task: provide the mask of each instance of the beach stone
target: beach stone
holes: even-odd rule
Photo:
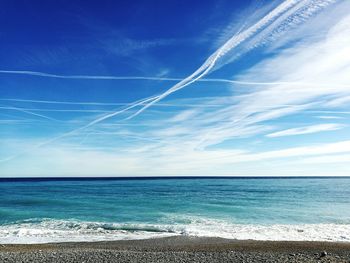
[[[320,257],[325,257],[329,254],[325,251],[322,251],[320,254]]]

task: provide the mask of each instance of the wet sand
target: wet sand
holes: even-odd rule
[[[0,262],[83,262],[87,263],[112,262],[190,262],[295,262],[350,262],[350,243],[320,242],[294,242],[290,241],[286,242],[274,241],[240,241],[223,239],[219,238],[175,237],[141,240],[133,240],[98,242],[85,242],[63,243],[16,245],[0,245]]]

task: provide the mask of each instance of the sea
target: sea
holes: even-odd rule
[[[176,236],[218,237],[241,240],[279,240],[310,241],[350,242],[350,178],[329,177],[325,178],[223,178],[219,177],[201,178],[174,177],[174,178],[26,178],[0,179],[0,244],[19,243],[48,243],[52,242],[128,240]]]

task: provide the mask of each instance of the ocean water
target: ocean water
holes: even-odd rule
[[[37,243],[75,241],[91,241],[150,238],[178,235],[220,237],[234,239],[277,240],[314,240],[350,242],[350,178],[286,178],[216,179],[160,179],[126,180],[0,180],[0,243]]]

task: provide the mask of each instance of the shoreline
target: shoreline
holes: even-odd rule
[[[350,262],[350,242],[329,242],[307,241],[271,241],[237,240],[208,237],[179,236],[171,237],[136,240],[102,241],[96,242],[78,242],[35,244],[7,244],[0,245],[0,262],[5,262],[9,263],[14,262],[243,262]]]

